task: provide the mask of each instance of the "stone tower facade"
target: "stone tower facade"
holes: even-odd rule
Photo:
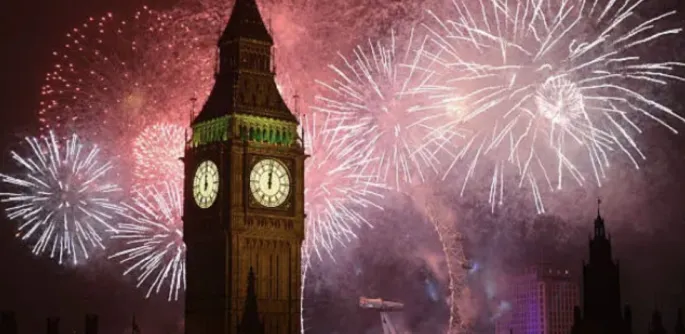
[[[277,89],[271,64],[273,42],[254,0],[236,0],[229,22],[218,43],[219,55],[215,84],[201,111],[192,122],[192,133],[187,140],[184,162],[184,239],[187,249],[186,334],[238,334],[249,289],[255,293],[258,306],[258,318],[267,334],[300,334],[301,247],[304,237],[304,149],[297,132],[298,121],[285,104]]]

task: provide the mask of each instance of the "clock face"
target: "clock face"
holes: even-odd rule
[[[219,173],[217,165],[208,159],[200,164],[196,170],[193,182],[193,195],[196,203],[201,209],[209,208],[215,201],[217,197],[219,188]]]
[[[255,164],[250,174],[250,190],[255,199],[263,206],[272,208],[282,205],[286,200],[290,191],[290,176],[287,169],[283,163],[274,159],[263,159]]]

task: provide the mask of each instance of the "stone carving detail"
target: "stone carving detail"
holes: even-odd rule
[[[294,221],[289,219],[279,218],[266,217],[254,216],[249,216],[245,221],[245,227],[249,228],[253,228],[258,230],[271,231],[289,231],[294,230]]]

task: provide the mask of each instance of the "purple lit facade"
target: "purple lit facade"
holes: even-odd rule
[[[512,305],[512,309],[501,316],[496,323],[496,334],[569,334],[572,330],[574,306],[579,304],[579,287],[568,270],[555,268],[547,265],[539,265],[528,269],[521,275],[512,277],[507,294],[507,299]]]

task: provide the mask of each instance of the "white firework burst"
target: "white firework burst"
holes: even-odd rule
[[[438,127],[448,121],[446,113],[436,112],[425,96],[418,92],[438,78],[433,68],[435,61],[426,62],[422,56],[426,38],[417,38],[412,27],[406,45],[398,47],[396,37],[393,31],[389,45],[369,41],[368,47],[358,46],[354,51],[354,57],[350,60],[341,55],[344,66],[329,66],[338,76],[330,83],[317,81],[327,91],[317,98],[319,104],[315,109],[326,113],[356,140],[357,147],[370,155],[365,169],[376,175],[380,181],[398,189],[417,182],[425,182],[426,172],[438,172],[441,153],[452,140],[460,135],[458,130],[448,129],[437,131]]]
[[[27,137],[26,141],[30,146],[32,155],[25,157],[13,151],[10,156],[25,173],[22,177],[0,174],[1,181],[12,191],[0,193],[1,201],[10,205],[5,211],[9,219],[20,221],[16,236],[31,244],[33,253],[37,255],[47,253],[61,264],[69,261],[75,265],[81,261],[89,258],[89,253],[95,248],[104,249],[104,233],[117,231],[110,222],[123,208],[116,202],[115,197],[121,190],[116,184],[108,182],[108,178],[112,173],[113,163],[100,159],[98,146],[82,143],[77,135],[73,135],[63,143],[57,140],[55,134],[51,132],[47,138]]]
[[[373,225],[362,215],[362,210],[370,208],[382,209],[376,202],[382,198],[383,184],[377,182],[375,176],[363,172],[363,168],[368,162],[362,151],[353,145],[351,135],[332,123],[329,116],[313,113],[304,117],[302,124],[305,130],[304,134],[306,151],[309,156],[305,164],[306,175],[305,182],[305,210],[307,214],[307,238],[308,252],[314,252],[320,259],[325,252],[332,257],[335,246],[343,246],[356,237],[356,229],[363,225]]]
[[[110,258],[117,259],[128,267],[123,275],[131,274],[136,275],[137,287],[147,285],[147,299],[154,293],[159,293],[167,285],[169,300],[177,300],[180,292],[184,291],[186,287],[186,249],[183,239],[182,206],[182,193],[180,184],[164,183],[156,186],[150,186],[136,192],[132,204],[125,204],[128,210],[122,215],[126,221],[118,224],[119,233],[112,238],[123,241],[123,249],[111,255]]]
[[[650,60],[652,51],[645,48],[667,37],[680,33],[680,28],[663,28],[666,19],[674,15],[673,10],[642,21],[636,11],[645,0],[583,0],[579,1],[561,0],[485,0],[476,2],[454,2],[454,16],[444,19],[429,11],[435,19],[433,27],[425,25],[431,32],[433,45],[438,52],[425,52],[426,56],[441,63],[450,76],[443,84],[425,88],[433,93],[434,105],[448,108],[457,105],[462,110],[461,117],[443,125],[445,129],[457,126],[470,130],[471,136],[455,157],[451,167],[460,166],[464,179],[463,187],[481,171],[491,172],[490,204],[502,204],[503,188],[508,174],[517,178],[518,187],[529,184],[538,212],[544,212],[541,191],[541,185],[552,191],[561,189],[565,179],[569,178],[579,185],[584,185],[589,174],[598,186],[606,175],[612,152],[623,152],[637,168],[639,159],[646,159],[635,138],[641,131],[636,118],[641,117],[651,119],[676,132],[667,122],[666,118],[685,120],[646,92],[655,85],[663,87],[673,80],[683,81],[682,77],[672,72],[684,63]]]

